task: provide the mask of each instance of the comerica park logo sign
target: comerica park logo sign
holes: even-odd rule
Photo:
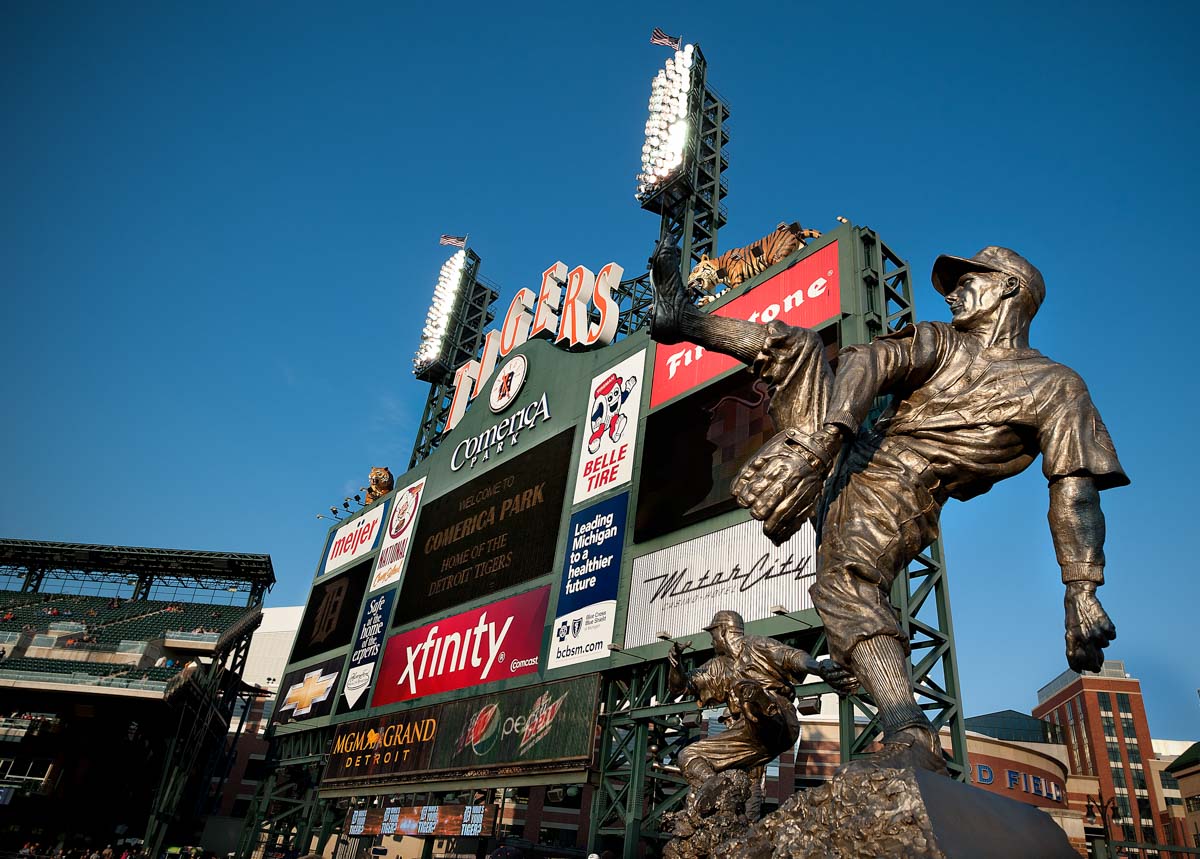
[[[557,261],[543,272],[541,286],[537,293],[527,288],[519,289],[511,302],[500,329],[486,332],[481,359],[468,361],[456,370],[453,382],[453,395],[443,432],[449,432],[460,422],[470,401],[482,392],[482,385],[492,374],[499,358],[505,357],[520,345],[535,337],[574,347],[602,346],[610,344],[616,336],[620,307],[612,295],[623,274],[623,268],[612,261],[595,273],[581,265],[569,270],[563,262]],[[594,309],[598,316],[596,321],[590,321]]]

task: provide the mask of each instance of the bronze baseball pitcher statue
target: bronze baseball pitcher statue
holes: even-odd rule
[[[937,734],[915,702],[906,664],[908,646],[889,596],[894,577],[938,536],[940,511],[948,499],[969,500],[1028,467],[1040,453],[1049,487],[1049,522],[1065,588],[1067,662],[1073,670],[1098,670],[1115,629],[1095,593],[1103,582],[1105,526],[1098,491],[1128,483],[1107,430],[1080,376],[1029,347],[1029,327],[1046,294],[1042,274],[1011,249],[989,246],[970,258],[942,255],[935,261],[931,280],[952,310],[952,323],[924,322],[841,351],[835,374],[824,357],[821,339],[814,331],[772,321],[766,325],[702,313],[693,306],[681,281],[678,249],[661,242],[650,261],[656,297],[650,337],[665,345],[685,340],[739,359],[770,386],[770,414],[778,431],[743,468],[731,487],[738,502],[763,522],[764,533],[779,545],[812,518],[820,536],[813,602],[825,625],[831,657],[854,674],[878,706],[884,746],[868,763],[946,772]],[[875,397],[891,395],[891,407],[869,428],[862,427]]]

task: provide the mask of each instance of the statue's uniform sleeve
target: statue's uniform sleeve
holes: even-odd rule
[[[876,397],[882,394],[893,393],[904,396],[920,387],[934,372],[948,347],[946,335],[937,325],[930,323],[907,326],[898,332],[876,338],[870,344],[851,346],[841,351],[829,407],[824,423],[838,426],[852,436],[865,419]]]
[[[1055,365],[1055,373],[1044,390],[1039,392],[1038,439],[1043,458],[1043,473],[1049,481],[1072,476],[1092,477],[1098,490],[1130,484],[1118,459],[1113,443],[1083,380],[1071,370],[1061,365]]]

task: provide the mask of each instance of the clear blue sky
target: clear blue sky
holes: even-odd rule
[[[444,250],[436,236],[467,231],[506,300],[556,259],[642,270],[658,224],[632,200],[651,78],[667,53],[646,43],[653,25],[702,44],[713,84],[732,105],[730,224],[720,234],[723,248],[754,239],[785,219],[828,230],[839,214],[873,227],[917,269],[922,318],[949,318],[925,277],[938,252],[969,254],[988,243],[1014,246],[1043,269],[1049,297],[1033,329],[1034,344],[1087,379],[1134,485],[1107,493],[1109,583],[1101,592],[1120,629],[1110,653],[1143,681],[1155,736],[1200,739],[1196,618],[1196,345],[1189,333],[1198,222],[1196,5],[1091,3],[913,6],[745,4],[377,4],[7,4],[0,33],[2,361],[0,533],[12,537],[271,553],[280,581],[269,604],[303,602],[324,535],[314,515],[363,483],[372,464],[404,471],[425,391],[408,369]],[[1063,669],[1061,591],[1045,519],[1046,489],[1037,467],[968,505],[951,503],[943,519],[968,714],[1033,706],[1035,690]]]

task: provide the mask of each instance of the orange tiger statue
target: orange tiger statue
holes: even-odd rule
[[[370,504],[384,496],[394,488],[394,478],[388,467],[372,467],[369,476],[369,485],[366,490],[365,504]]]
[[[802,228],[798,222],[787,223],[781,222],[773,233],[747,246],[730,250],[714,259],[704,256],[690,272],[687,287],[694,299],[699,298],[698,304],[702,306],[714,300],[726,291],[716,292],[717,285],[723,283],[729,288],[734,288],[762,272],[806,244],[805,240],[821,237],[820,231]]]

